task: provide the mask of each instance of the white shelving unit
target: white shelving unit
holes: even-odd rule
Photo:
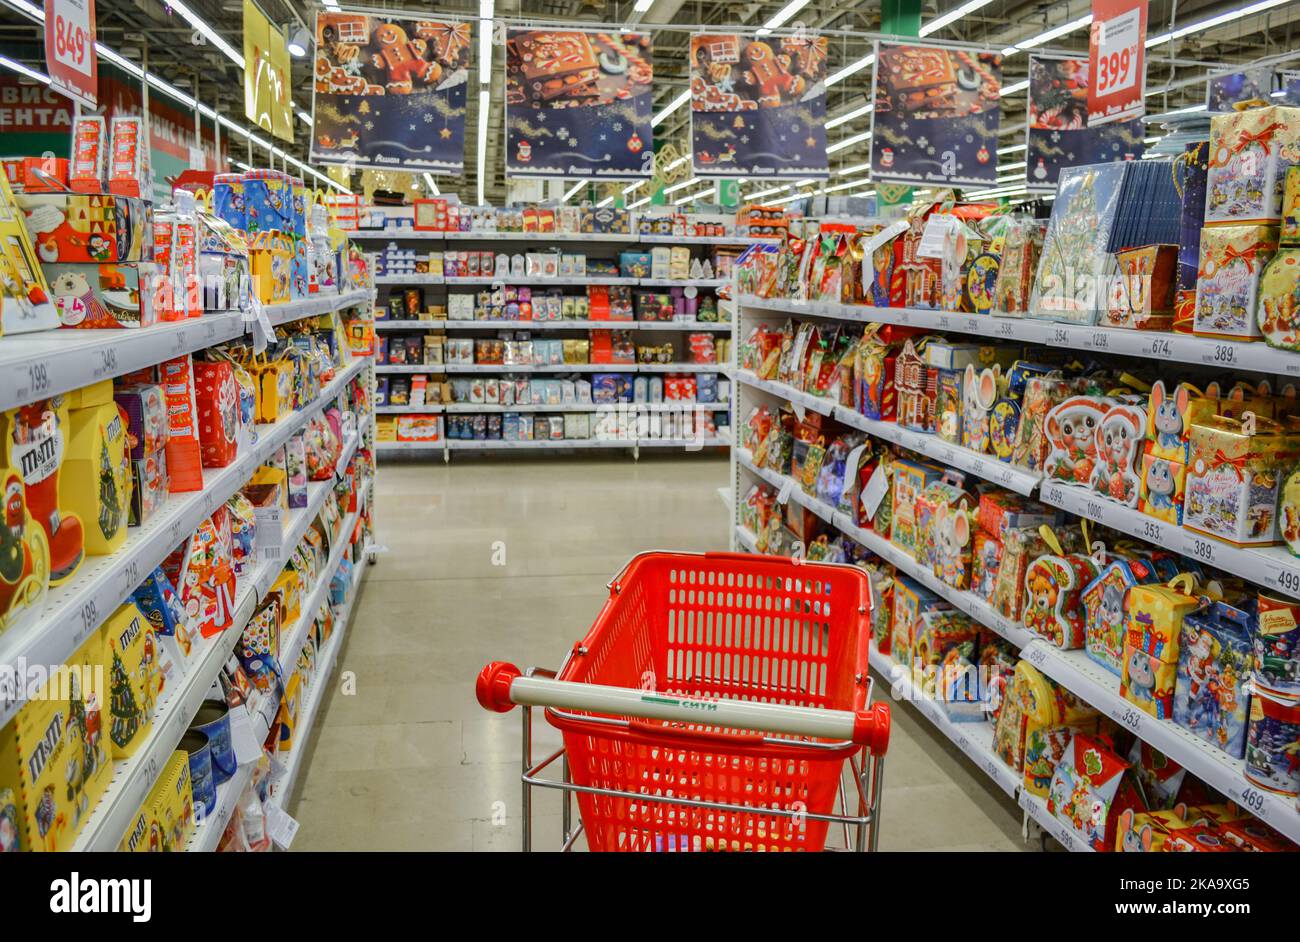
[[[804,493],[792,478],[755,466],[748,452],[738,447],[732,449],[734,505],[757,479],[777,489],[779,504],[794,501],[1020,648],[1022,657],[1206,782],[1293,840],[1300,840],[1300,813],[1294,800],[1254,787],[1243,775],[1243,761],[1233,759],[1172,722],[1153,718],[1119,695],[1119,679],[1091,661],[1083,651],[1062,651],[994,610],[971,592],[953,589],[880,534],[856,527],[849,516]],[[733,400],[736,404],[733,428],[755,403],[791,403],[797,412],[812,411],[928,458],[1144,540],[1294,598],[1300,598],[1300,561],[1282,547],[1240,547],[1163,522],[1111,501],[1093,491],[1050,480],[927,435],[866,418],[835,403],[737,369]],[[890,323],[1005,340],[1287,376],[1300,375],[1300,354],[1255,343],[1215,341],[1183,335],[1082,327],[1031,320],[914,310],[740,297],[733,340],[738,343],[749,322],[784,317],[815,317],[863,323]],[[1018,798],[1025,813],[1070,850],[1092,850],[1078,834],[1048,814],[1045,802],[1021,790]],[[1002,770],[982,763],[982,744],[967,734],[966,743],[954,741],[984,772],[997,779]],[[739,526],[738,510],[733,508],[733,546],[753,552],[757,550],[757,536]],[[946,716],[938,704],[914,701],[923,715],[953,739]],[[894,666],[873,651],[873,664],[890,680]]]
[[[458,330],[505,330],[554,331],[565,330],[702,331],[731,332],[731,323],[723,321],[703,321],[695,319],[652,321],[589,320],[379,320],[375,325],[377,331]]]
[[[775,243],[778,239],[729,236],[693,236],[590,233],[459,232],[416,230],[409,226],[399,226],[380,229],[361,229],[348,232],[348,237],[360,241],[396,241],[407,240],[461,242],[520,242],[547,245],[554,243],[576,244],[589,243],[635,244],[653,245],[660,244],[677,244],[697,246],[745,246],[755,244]]]

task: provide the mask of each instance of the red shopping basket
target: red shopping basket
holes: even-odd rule
[[[848,711],[866,710],[872,591],[866,573],[855,567],[814,564],[754,555],[649,553],[636,557],[610,586],[610,596],[585,639],[575,647],[556,680],[651,690],[669,697],[736,700]],[[828,822],[763,813],[765,807],[831,814],[845,758],[863,748],[850,742],[817,741],[691,724],[636,719],[613,727],[600,714],[547,710],[548,720],[562,731],[572,779],[576,785],[707,803],[681,804],[579,792],[579,806],[590,850],[822,850]],[[755,810],[740,812],[710,806],[719,804],[742,805]]]

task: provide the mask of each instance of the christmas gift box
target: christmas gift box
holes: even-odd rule
[[[1282,223],[1280,234],[1280,247],[1277,253],[1266,265],[1260,279],[1258,298],[1257,323],[1266,341],[1270,346],[1300,351],[1300,165],[1288,168],[1283,200]]]
[[[16,205],[22,211],[29,236],[41,263],[95,265],[147,262],[152,261],[153,241],[151,226],[151,209],[145,200],[95,193],[25,193],[16,195]]]
[[[1092,490],[1111,500],[1131,508],[1138,507],[1141,487],[1147,418],[1144,410],[1133,405],[1118,404],[1110,407],[1102,417],[1095,433],[1096,459],[1088,483]]]
[[[100,632],[91,632],[90,637],[65,664],[61,665],[0,733],[0,792],[11,794],[17,819],[17,833],[11,833],[6,840],[30,851],[69,851],[113,776],[110,746],[104,737],[105,707],[109,701],[104,639]],[[12,828],[15,815],[8,816]]]
[[[906,341],[895,363],[895,389],[897,401],[896,423],[908,429],[929,433],[934,432],[937,391],[938,369],[929,367],[911,339]]]
[[[1196,335],[1253,341],[1262,336],[1256,313],[1262,273],[1278,249],[1279,230],[1274,226],[1252,225],[1208,226],[1202,234],[1193,328]]]
[[[50,572],[50,548],[45,529],[36,522],[28,505],[23,477],[11,464],[3,468],[3,494],[5,526],[0,532],[4,537],[0,542],[0,632],[27,627],[41,616],[49,586]]]
[[[106,119],[102,116],[82,115],[77,117],[72,131],[72,155],[69,165],[68,179],[71,190],[76,193],[101,194],[105,189],[107,153],[109,145]]]
[[[260,231],[249,237],[249,259],[252,293],[261,304],[287,303],[291,298],[292,265],[294,253],[291,237],[278,232]]]
[[[1068,398],[1052,407],[1045,418],[1045,433],[1050,446],[1044,461],[1044,470],[1047,477],[1075,485],[1088,486],[1099,459],[1097,432],[1111,406],[1110,400],[1099,396],[1082,395]]]
[[[46,274],[62,327],[85,329],[131,329],[151,326],[158,321],[151,284],[154,273],[154,264],[146,262],[92,265],[55,263],[45,265]]]
[[[156,452],[166,445],[168,427],[165,394],[162,386],[150,383],[130,385],[116,388],[113,394],[114,400],[126,415],[130,458],[141,459]]]
[[[68,438],[60,487],[63,502],[84,524],[84,551],[91,555],[108,555],[119,549],[125,540],[131,504],[132,479],[128,446],[127,417],[112,398],[112,381],[106,380],[85,391],[82,407],[69,410]]]
[[[1066,399],[1069,393],[1069,385],[1058,376],[1030,375],[1024,377],[1018,423],[1010,456],[1011,463],[1034,471],[1042,470],[1052,445],[1047,433],[1046,420],[1049,413],[1056,405]],[[1009,376],[1008,389],[1012,388],[1016,379],[1015,371]]]
[[[1019,708],[1025,719],[1022,786],[1028,793],[1046,799],[1057,766],[1073,737],[1079,733],[1096,734],[1099,719],[1095,710],[1080,700],[1072,693],[1041,673],[1026,661],[1022,660],[1017,664],[1013,685]]]
[[[146,801],[146,811],[152,823],[148,840],[149,851],[183,851],[194,831],[196,822],[194,793],[192,787],[190,759],[181,748],[171,753]]]
[[[132,594],[132,599],[148,619],[159,646],[159,657],[163,687],[178,680],[188,669],[197,653],[197,634],[192,634],[188,624],[184,607],[170,579],[160,565],[151,573]]]
[[[890,534],[890,540],[915,558],[923,546],[924,533],[919,529],[917,501],[927,486],[942,476],[942,469],[931,463],[908,459],[895,459],[891,465],[892,485],[892,522]]]
[[[972,571],[970,591],[981,600],[991,604],[996,583],[997,575],[1003,557],[1003,544],[1001,540],[977,529],[972,543]]]
[[[1170,330],[1174,319],[1174,290],[1179,246],[1167,244],[1158,244],[1126,249],[1115,254],[1118,271],[1111,279],[1102,323],[1106,326],[1142,330]]]
[[[143,129],[143,119],[137,116],[118,116],[112,118],[110,123],[111,143],[108,172],[108,188],[111,193],[120,196],[139,198],[148,198],[152,193],[152,183],[149,154],[150,148]]]
[[[151,724],[157,685],[157,642],[150,622],[133,600],[118,609],[104,624],[102,631],[107,650],[110,720],[109,738],[114,759],[129,758],[144,740]]]
[[[974,504],[975,498],[950,481],[938,481],[929,485],[917,500],[917,531],[920,538],[916,557],[948,585],[959,590],[969,586],[971,567],[971,536],[972,524],[970,507]]]
[[[1121,674],[1120,692],[1123,697],[1158,719],[1171,719],[1179,655],[1179,646],[1184,618],[1202,606],[1202,599],[1193,594],[1193,577],[1181,574],[1167,585],[1138,585],[1130,589],[1127,598],[1127,624]]]
[[[1205,225],[1277,224],[1281,217],[1283,183],[1287,168],[1300,160],[1300,109],[1272,106],[1216,115],[1211,119]]]
[[[1253,681],[1256,688],[1285,699],[1300,700],[1300,603],[1293,599],[1281,597],[1261,590],[1258,594],[1258,631],[1254,640]]]
[[[292,192],[291,177],[280,171],[260,169],[246,172],[243,176],[243,199],[246,231],[251,235],[269,232],[293,233]]]
[[[131,820],[117,847],[118,852],[130,853],[162,851],[161,829],[148,806],[147,796],[146,801]]]
[[[1149,455],[1184,464],[1188,458],[1188,445],[1191,427],[1195,422],[1218,415],[1220,408],[1220,401],[1188,383],[1179,383],[1172,392],[1167,392],[1164,380],[1157,380],[1152,386],[1146,414],[1147,420],[1146,431],[1147,451]]]
[[[1273,422],[1248,415],[1245,422],[1219,415],[1191,425],[1183,520],[1184,527],[1239,545],[1269,545],[1280,541],[1277,510],[1284,474],[1300,452],[1300,442]]]
[[[1252,638],[1256,620],[1254,612],[1215,600],[1207,608],[1184,616],[1180,635],[1173,717],[1176,723],[1235,758],[1243,757],[1250,692],[1247,685],[1252,661]]]
[[[1133,812],[1143,809],[1140,797],[1124,774],[1129,765],[1101,740],[1082,734],[1074,736],[1061,760],[1057,762],[1047,796],[1048,812],[1080,834],[1095,851],[1107,850],[1114,842],[1120,814],[1125,811]]]
[[[189,354],[159,364],[159,375],[164,392],[168,419],[167,438],[165,449],[169,491],[175,494],[203,489],[202,463],[195,396],[193,363]]]
[[[1002,316],[1023,317],[1027,311],[1034,277],[1038,264],[1045,228],[1045,222],[1024,217],[1015,217],[1005,233],[995,286],[993,312]]]
[[[1138,505],[1144,514],[1181,526],[1185,501],[1186,477],[1186,462],[1159,457],[1152,453],[1152,444],[1148,441],[1144,446]]]
[[[1048,552],[1047,545],[1036,528],[1013,528],[1006,531],[1003,543],[1001,563],[995,577],[991,605],[1003,615],[1017,622],[1021,619],[1026,597],[1026,573],[1032,561]]]
[[[1250,705],[1246,747],[1244,773],[1247,780],[1266,790],[1288,796],[1300,795],[1300,701],[1285,699],[1257,689]]]
[[[70,431],[66,397],[57,396],[19,407],[4,414],[0,421],[0,438],[6,449],[8,467],[12,469],[8,481],[16,471],[22,477],[23,500],[30,515],[43,530],[44,554],[32,545],[32,562],[48,559],[48,585],[55,586],[63,584],[74,574],[84,557],[85,534],[82,520],[61,497],[65,489],[61,484]],[[6,515],[17,519],[11,485],[6,485]],[[32,592],[35,587],[27,582],[27,591]],[[42,577],[40,572],[33,570],[38,579]]]
[[[1003,691],[999,709],[994,724],[992,747],[997,756],[1019,776],[1023,774],[1025,741],[1027,730],[1027,717],[1021,706],[1021,702],[1017,691],[1014,673],[1011,678],[1000,681]]]
[[[244,236],[222,219],[201,212],[197,217],[198,227],[198,276],[200,280],[204,311],[243,310],[249,308],[250,278],[247,243]]]
[[[930,612],[951,610],[950,604],[906,576],[898,575],[894,585],[890,649],[895,660],[906,667],[910,666],[915,629],[923,615]]]
[[[1045,638],[1062,649],[1083,648],[1085,641],[1085,612],[1081,596],[1084,589],[1098,574],[1098,567],[1092,557],[1080,554],[1045,554],[1031,561],[1025,572],[1025,607],[1023,618],[1026,629]]]
[[[935,409],[936,413],[936,423],[935,434],[944,440],[956,444],[961,444],[962,440],[963,396],[964,374],[958,370],[939,370]]]
[[[854,368],[854,409],[869,418],[884,421],[895,420],[897,401],[895,381],[897,356],[893,346],[881,340],[877,331],[868,328],[858,345]]]
[[[242,173],[215,174],[213,189],[213,208],[216,216],[225,222],[236,231],[247,232],[247,218],[244,199],[244,185]]]
[[[44,272],[36,254],[6,176],[0,173],[0,262],[4,277],[0,278],[0,331],[7,335],[53,329],[59,327],[59,318]]]
[[[1097,576],[1086,585],[1081,596],[1085,618],[1085,650],[1090,658],[1117,676],[1121,676],[1121,667],[1126,628],[1125,601],[1129,587],[1154,580],[1154,572],[1144,561],[1113,558],[1101,568]]]
[[[978,626],[966,614],[950,609],[932,608],[919,614],[913,626],[910,665],[914,676],[922,677],[930,695],[939,696],[934,687],[937,670],[950,650],[955,646],[968,645],[964,655],[968,662],[974,659],[975,646],[978,634]]]
[[[195,390],[201,459],[203,467],[226,467],[236,458],[240,418],[238,395],[232,365],[227,361],[196,361],[194,365]]]

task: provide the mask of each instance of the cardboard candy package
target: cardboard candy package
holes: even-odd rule
[[[53,263],[44,266],[62,327],[88,329],[138,328],[151,326],[158,321],[153,284],[157,271],[151,262],[97,265]]]
[[[59,319],[44,272],[38,260],[6,176],[0,174],[0,330],[7,335],[53,329],[59,326]]]
[[[23,193],[16,196],[17,207],[23,212],[25,225],[37,255],[43,263],[102,264],[151,261],[153,252],[152,211],[145,200],[96,192],[92,193]]]

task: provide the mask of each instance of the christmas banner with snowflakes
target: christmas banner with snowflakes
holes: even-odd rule
[[[359,167],[453,174],[463,173],[467,82],[472,35],[472,25],[392,16],[376,16],[344,10],[317,14],[311,161]]]
[[[1144,149],[1144,125],[1140,119],[1088,127],[1089,62],[1087,58],[1062,58],[1031,55],[1029,59],[1028,130],[1025,175],[1028,188],[1033,191],[1054,191],[1062,168],[1117,161],[1141,159]]]
[[[880,182],[974,186],[995,184],[1002,55],[930,46],[880,43],[874,70],[874,108],[872,114],[871,177]]]
[[[608,180],[644,179],[653,173],[651,44],[649,34],[510,29],[506,39],[506,175]]]
[[[691,39],[691,131],[694,174],[706,177],[829,177],[825,124],[827,38],[799,33],[785,37],[729,34],[698,34]]]

